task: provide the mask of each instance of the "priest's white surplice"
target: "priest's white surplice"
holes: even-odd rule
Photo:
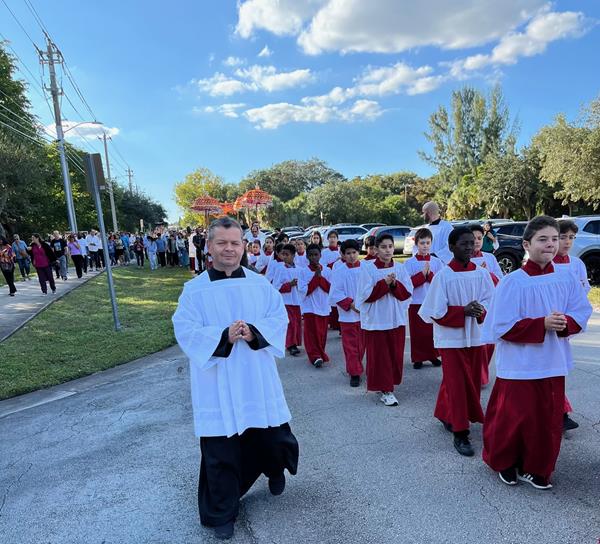
[[[177,341],[189,359],[195,430],[197,436],[230,436],[241,433],[248,428],[274,427],[290,421],[291,417],[276,366],[275,357],[283,357],[288,317],[281,296],[264,277],[244,268],[245,277],[211,281],[207,272],[186,283],[180,297],[178,307],[172,319]],[[214,357],[213,353],[218,346],[224,329],[237,320],[242,320],[255,327],[269,344],[265,349],[252,350],[244,339],[236,341],[228,357]]]

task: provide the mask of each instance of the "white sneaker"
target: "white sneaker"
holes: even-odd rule
[[[398,401],[394,394],[390,392],[383,392],[380,399],[382,403],[387,406],[398,406]]]

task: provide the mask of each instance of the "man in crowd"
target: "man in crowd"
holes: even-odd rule
[[[274,495],[281,495],[285,486],[284,469],[295,475],[298,461],[298,444],[289,426],[290,416],[274,358],[284,356],[287,324],[287,315],[281,296],[265,278],[240,266],[243,253],[242,230],[237,222],[227,217],[213,221],[208,232],[208,250],[212,257],[212,268],[185,284],[173,321],[177,341],[190,360],[191,390],[196,435],[200,438],[201,458],[198,497],[200,518],[203,525],[214,527],[218,539],[232,538],[240,500],[262,473],[269,479],[269,490]]]
[[[448,247],[448,237],[453,228],[451,223],[442,219],[440,214],[440,210],[438,204],[432,200],[423,205],[422,211],[425,222],[427,222],[427,227],[433,236],[430,253],[440,259],[446,264],[452,260],[453,256]],[[413,248],[413,256],[417,251],[416,244]]]
[[[252,224],[250,229],[244,234],[244,238],[250,246],[255,240],[261,241],[261,248],[263,245],[266,237],[265,234],[260,231],[260,224],[258,221],[254,221]]]

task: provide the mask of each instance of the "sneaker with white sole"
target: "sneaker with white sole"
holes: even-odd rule
[[[546,479],[540,476],[529,473],[518,473],[518,479],[531,485],[535,488],[541,490],[547,490],[553,487],[551,483]]]
[[[398,406],[398,401],[394,394],[390,392],[383,392],[381,395],[380,399],[382,403],[386,406]]]
[[[517,470],[515,467],[511,467],[511,468],[498,472],[499,479],[507,485],[512,486],[517,485],[518,481]]]

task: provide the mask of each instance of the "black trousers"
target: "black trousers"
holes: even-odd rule
[[[299,454],[298,443],[291,430],[289,423],[276,427],[247,429],[244,433],[230,437],[204,437],[200,438],[201,458],[198,492],[198,504],[201,522],[205,526],[219,526],[236,519],[239,511],[239,500],[251,487],[262,473],[269,478],[282,474],[285,468],[292,474],[296,474]]]
[[[159,252],[157,253],[158,257],[158,261],[161,267],[165,267],[167,263],[166,258],[166,252],[162,251],[164,252]]]
[[[44,268],[40,268],[36,267],[37,274],[41,289],[43,293],[47,293],[47,287],[46,283],[49,283],[52,291],[54,292],[56,289],[55,283],[51,268],[52,267],[48,266]]]
[[[17,290],[14,281],[14,273],[15,269],[14,264],[10,270],[2,268],[0,270],[1,270],[6,282],[9,287],[9,293],[13,294],[17,292]]]
[[[169,252],[167,253],[168,263],[171,267],[178,266],[179,262],[178,255],[176,252]]]
[[[84,257],[81,255],[71,255],[72,260],[74,264],[76,270],[76,274],[78,278],[82,278],[84,263]]]
[[[144,252],[142,251],[138,252],[135,252],[137,265],[143,267],[144,265]]]

